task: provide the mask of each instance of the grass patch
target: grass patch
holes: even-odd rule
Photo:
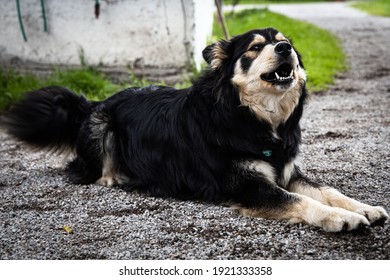
[[[82,93],[88,98],[92,100],[98,100],[106,98],[115,92],[119,90],[119,86],[113,83],[103,76],[103,74],[93,69],[79,69],[75,70],[62,71],[58,70],[46,81],[46,84],[51,85],[55,84],[58,85],[64,85],[69,88],[78,93]]]
[[[42,87],[53,85],[61,85],[69,88],[76,92],[83,94],[88,98],[92,100],[97,100],[106,98],[123,87],[112,82],[102,74],[91,68],[83,68],[75,70],[56,70],[53,74],[46,78],[39,77],[32,74],[26,74],[22,75],[11,69],[4,69],[0,68],[0,109],[4,109],[14,102],[21,99],[27,91],[35,90]]]
[[[334,0],[238,0],[236,4],[240,5],[241,4],[269,4],[296,3],[301,3],[320,2],[334,2]],[[231,5],[235,3],[236,1],[234,0],[225,0],[222,2],[226,5]]]
[[[284,35],[293,39],[294,45],[302,55],[305,66],[308,76],[308,88],[312,91],[321,91],[327,89],[329,85],[333,83],[334,77],[338,72],[346,70],[346,60],[339,39],[327,31],[305,22],[291,19],[282,15],[271,12],[265,9],[259,10],[245,10],[239,13],[229,14],[225,16],[229,31],[232,36],[240,34],[253,29],[273,27],[281,31]],[[214,32],[214,39],[223,38],[223,34],[221,26],[215,22]]]
[[[388,0],[372,0],[368,1],[363,1],[352,4],[353,7],[357,8],[373,15],[381,16],[385,16],[389,17],[390,15],[390,1]]]
[[[13,103],[23,98],[26,92],[38,89],[42,87],[57,85],[66,87],[77,93],[85,96],[90,100],[98,101],[103,100],[111,96],[115,93],[123,89],[130,87],[144,87],[154,83],[143,78],[139,78],[129,72],[129,83],[113,83],[111,79],[92,67],[88,66],[82,66],[78,69],[56,69],[51,75],[46,78],[29,73],[27,74],[21,74],[12,69],[5,69],[0,67],[0,112],[8,107]],[[176,88],[183,88],[191,86],[190,77],[175,85]],[[156,84],[166,85],[165,81],[161,81]]]
[[[20,75],[12,70],[5,70],[0,68],[0,109],[4,109],[15,100],[21,99],[25,91],[27,91],[41,87],[42,84],[40,79],[35,76],[30,74],[24,75]]]

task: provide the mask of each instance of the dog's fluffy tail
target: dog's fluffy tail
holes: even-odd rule
[[[37,148],[42,149],[46,148],[56,152],[63,152],[74,148],[79,130],[84,119],[89,113],[91,104],[83,97],[77,95],[66,88],[57,86],[53,86],[40,89],[36,91],[28,92],[25,99],[12,106],[9,111],[4,114],[2,120],[8,133],[21,140]]]

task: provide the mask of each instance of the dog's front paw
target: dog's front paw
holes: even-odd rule
[[[379,206],[373,206],[365,205],[365,206],[361,208],[356,210],[356,213],[360,214],[366,217],[372,226],[379,225],[383,225],[389,218],[389,216],[385,209]]]
[[[362,228],[370,225],[370,223],[365,216],[355,213],[339,208],[333,208],[331,212],[322,219],[320,221],[320,225],[325,231],[330,232],[353,231],[358,230]]]

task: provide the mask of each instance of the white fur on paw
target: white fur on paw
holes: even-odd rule
[[[364,226],[369,226],[370,224],[366,217],[362,215],[355,213],[339,208],[333,207],[331,212],[320,221],[320,225],[325,231],[330,232],[351,231],[356,230]]]
[[[389,216],[385,209],[379,206],[372,206],[366,205],[366,206],[359,209],[357,209],[356,213],[358,213],[366,217],[372,226],[373,225],[377,224],[382,224],[387,220],[389,219]]]
[[[96,182],[96,183],[103,186],[108,187],[114,187],[112,186],[116,185],[116,181],[115,178],[110,177],[106,176],[102,177]]]

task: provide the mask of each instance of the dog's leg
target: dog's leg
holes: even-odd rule
[[[291,223],[299,223],[303,222],[314,226],[319,227],[328,232],[353,231],[369,225],[369,223],[365,217],[359,214],[345,210],[346,209],[332,207],[325,205],[306,196],[296,194],[292,196],[292,201],[285,205],[279,205],[273,208],[255,207],[248,208],[242,207],[240,209],[240,213],[245,216],[259,217],[263,218],[281,220],[286,220]]]
[[[297,179],[292,181],[288,186],[288,190],[295,193],[309,197],[323,204],[328,206],[340,208],[357,213],[366,217],[371,225],[383,224],[389,217],[384,208],[377,206],[372,206],[360,202],[344,195],[335,189],[327,186],[323,186],[316,184],[312,182],[308,179],[301,176]]]
[[[234,178],[234,190],[232,194],[234,201],[238,203],[238,209],[243,215],[248,216],[258,217],[281,220],[286,220],[293,223],[304,222],[314,226],[320,227],[329,232],[337,232],[345,230],[350,231],[356,230],[363,226],[369,226],[368,220],[362,215],[345,210],[345,209],[327,206],[307,196],[291,193],[271,182],[263,177],[258,177],[258,174],[247,172]]]
[[[103,163],[102,176],[98,181],[97,179],[96,183],[103,186],[110,187],[126,184],[129,180],[129,178],[128,177],[121,174],[119,172],[116,168],[113,160],[110,156],[106,155],[103,160]]]
[[[126,176],[121,174],[117,166],[117,162],[119,159],[115,156],[117,155],[115,143],[114,133],[108,130],[103,137],[102,143],[100,148],[102,149],[101,153],[102,159],[102,176],[96,183],[107,187],[111,187],[126,184],[130,179]]]
[[[96,182],[97,184],[102,185],[108,187],[112,187],[116,185],[120,185],[128,182],[128,178],[120,173],[117,167],[117,162],[118,160],[116,156],[118,154],[116,150],[117,148],[116,143],[115,134],[111,127],[110,115],[101,109],[95,111],[92,115],[90,119],[89,125],[91,132],[91,138],[95,141],[95,145],[98,152],[101,163],[102,168],[101,172],[101,176]]]
[[[102,177],[95,183],[108,187],[112,187],[118,184],[116,176],[116,171],[114,159],[115,157],[115,151],[113,133],[110,131],[106,130],[102,136],[100,148],[102,157]]]

